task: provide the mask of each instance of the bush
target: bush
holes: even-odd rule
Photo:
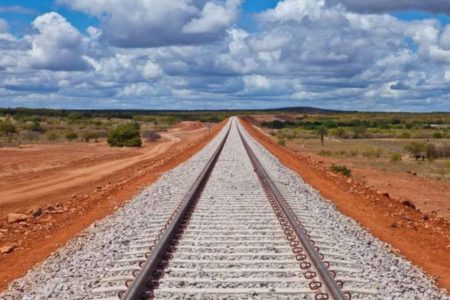
[[[158,133],[154,131],[148,131],[143,134],[143,138],[147,141],[152,142],[157,142],[161,137],[162,136]]]
[[[400,137],[400,138],[407,139],[411,138],[411,134],[406,132],[405,132],[401,134]]]
[[[143,144],[140,135],[140,127],[138,123],[128,123],[124,124],[118,126],[110,131],[108,135],[108,144],[113,147],[139,147]]]
[[[273,129],[281,129],[285,127],[286,127],[286,122],[278,120],[273,120],[275,121],[268,122],[264,122],[261,124],[263,127],[267,127]]]
[[[40,135],[39,133],[31,131],[32,130],[24,130],[22,134],[22,138],[27,141],[34,141],[39,139]]]
[[[416,156],[424,152],[426,147],[424,143],[416,142],[412,142],[403,147],[408,152],[413,156]]]
[[[83,115],[79,112],[70,112],[67,117],[72,121],[74,121],[79,120],[83,118]]]
[[[84,142],[90,142],[90,140],[92,140],[97,141],[100,137],[100,136],[97,132],[93,131],[84,131],[82,134],[82,138]]]
[[[363,156],[369,158],[369,159],[376,158],[380,158],[382,156],[383,150],[382,148],[370,148],[362,153]]]
[[[352,127],[353,134],[354,132],[353,138],[357,139],[358,138],[364,138],[366,136],[367,128],[363,126],[358,126],[353,128]]]
[[[426,144],[425,149],[426,157],[429,159],[433,159],[438,157],[438,151],[435,145],[431,143],[427,143],[429,144]]]
[[[278,140],[278,144],[282,146],[285,146],[286,142],[284,138],[280,137]]]
[[[439,157],[443,157],[446,158],[450,157],[450,144],[447,144],[439,146],[437,150],[438,150]]]
[[[60,136],[57,133],[53,132],[51,134],[50,132],[47,136],[47,139],[50,141],[54,141],[58,140]]]
[[[30,130],[36,132],[41,133],[45,131],[45,129],[41,126],[39,121],[37,120],[33,120],[33,121],[30,127]]]
[[[433,138],[438,139],[442,139],[443,138],[443,134],[440,132],[436,132],[433,134]]]
[[[402,159],[402,157],[400,153],[392,153],[390,159],[391,162],[396,163],[401,161]]]
[[[330,168],[331,171],[335,173],[339,173],[347,177],[350,177],[351,175],[351,169],[350,169],[344,165],[338,165],[332,164],[332,166]]]
[[[8,136],[17,132],[17,130],[14,124],[11,122],[7,120],[5,121],[0,121],[0,133],[1,131],[3,135]]]
[[[340,127],[336,129],[335,132],[335,136],[340,137],[338,138],[342,138],[346,137],[346,132],[344,128]]]
[[[67,133],[65,137],[66,137],[66,139],[70,141],[74,140],[78,138],[78,135],[74,132],[71,132]]]

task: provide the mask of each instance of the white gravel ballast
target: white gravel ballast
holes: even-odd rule
[[[291,253],[276,226],[276,218],[268,203],[264,203],[264,194],[257,190],[258,183],[235,128],[231,129],[229,137],[210,180],[224,183],[207,185],[192,216],[191,225],[180,240],[180,250],[174,254],[174,259],[168,267],[169,274],[161,279],[161,291],[155,295],[162,300],[175,297],[171,289],[180,288],[180,277],[184,280],[181,287],[214,288],[217,280],[223,280],[219,288],[240,288],[245,281],[244,287],[276,289],[281,288],[302,289],[301,280],[295,281],[299,274],[294,269],[289,275],[260,271],[261,264],[254,264],[252,260],[261,261],[273,270],[286,262],[288,268],[295,268],[295,263],[290,265]],[[224,128],[216,138],[188,161],[168,172],[114,214],[95,223],[21,278],[13,282],[5,292],[0,295],[0,299],[93,299],[92,291],[102,285],[101,280],[112,270],[118,270],[118,263],[132,249],[136,249],[137,241],[155,236],[157,230],[162,227],[181,200],[221,141],[228,128]],[[393,299],[444,300],[450,298],[445,292],[436,287],[431,278],[396,253],[386,244],[377,239],[351,219],[338,212],[330,201],[323,198],[297,175],[282,165],[278,160],[259,144],[240,126],[241,130],[260,161],[304,226],[331,265],[337,276],[345,282],[353,280],[350,290],[361,291],[367,290],[367,294],[356,295],[356,299]],[[228,299],[263,299],[258,294],[236,297],[236,293]],[[267,299],[304,299],[297,297],[272,294]],[[242,220],[242,224],[228,221],[226,215]],[[211,260],[224,262],[212,265],[200,265]],[[186,288],[184,299],[190,299],[190,290]],[[211,205],[222,211],[224,215],[214,212]],[[255,215],[255,222],[247,218],[246,214]],[[256,245],[262,245],[265,250],[253,249]],[[286,282],[279,287],[280,276]],[[234,251],[243,248],[245,254]],[[249,265],[243,265],[241,261],[249,261]],[[222,293],[219,299],[227,299]],[[248,280],[255,277],[259,280]]]

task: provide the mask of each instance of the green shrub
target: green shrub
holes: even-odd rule
[[[30,130],[32,131],[41,133],[45,131],[45,129],[41,126],[40,121],[36,120],[33,120],[32,125],[31,123]]]
[[[80,112],[70,112],[67,117],[68,117],[68,119],[72,121],[80,120],[84,117],[83,116]]]
[[[74,140],[78,138],[78,135],[74,132],[70,132],[65,135],[66,139],[70,141]]]
[[[17,132],[16,126],[10,121],[9,120],[3,121],[0,120],[0,131],[3,135],[8,136]]]
[[[278,144],[282,146],[285,146],[286,144],[286,142],[284,138],[280,137],[278,140]]]
[[[443,138],[443,134],[440,132],[436,132],[433,134],[433,138],[438,139],[442,139]]]
[[[390,159],[390,161],[394,163],[398,162],[402,160],[402,155],[399,153],[392,153]]]
[[[108,135],[108,144],[113,147],[139,147],[143,144],[140,135],[140,127],[138,123],[128,123],[124,124],[118,126],[110,131]]]
[[[336,129],[335,132],[335,136],[339,137],[340,138],[344,138],[346,136],[346,132],[344,128],[340,127]]]
[[[357,139],[360,138],[364,138],[366,136],[367,128],[363,126],[352,127],[353,134],[354,132],[353,138]]]
[[[350,169],[344,165],[338,165],[332,164],[332,166],[330,168],[331,171],[335,173],[339,173],[347,177],[350,177],[351,175],[351,169]]]
[[[400,137],[400,138],[407,139],[411,138],[411,134],[406,132],[405,132],[401,134]]]
[[[273,129],[281,129],[285,127],[286,126],[286,122],[278,120],[274,120],[274,121],[267,122],[263,122],[260,124],[264,127],[267,127]]]

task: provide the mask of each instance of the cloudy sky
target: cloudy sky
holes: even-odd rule
[[[0,107],[98,108],[187,109],[262,108],[293,106],[309,106],[340,109],[394,111],[450,111],[450,0],[166,0],[1,0],[0,5]]]

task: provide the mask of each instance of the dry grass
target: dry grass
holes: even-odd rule
[[[412,140],[398,139],[329,139],[325,141],[325,145],[322,147],[318,138],[314,139],[297,139],[289,140],[290,145],[299,150],[330,158],[340,163],[345,164],[352,168],[370,168],[385,171],[394,171],[414,173],[420,176],[432,179],[438,179],[450,182],[450,159],[437,159],[433,160],[417,161],[409,156],[404,150],[404,146]],[[436,144],[450,144],[450,139],[441,139],[431,141]],[[392,154],[401,154],[401,160],[392,161]]]

